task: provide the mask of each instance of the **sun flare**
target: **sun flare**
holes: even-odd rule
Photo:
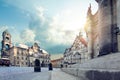
[[[60,24],[62,29],[65,30],[76,31],[80,31],[81,28],[83,28],[85,21],[85,17],[81,15],[75,11],[69,10],[65,10],[55,16],[54,19],[56,21],[55,24],[59,23]]]

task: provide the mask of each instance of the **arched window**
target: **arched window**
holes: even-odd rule
[[[7,43],[5,46],[6,50],[10,49],[9,48],[9,45]]]
[[[81,54],[78,52],[74,53],[77,55],[77,58],[81,59]]]
[[[9,40],[9,37],[6,37],[6,40]]]

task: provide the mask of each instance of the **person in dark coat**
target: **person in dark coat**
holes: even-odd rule
[[[49,70],[53,70],[52,63],[49,63]]]
[[[63,68],[63,64],[61,64],[60,67]]]

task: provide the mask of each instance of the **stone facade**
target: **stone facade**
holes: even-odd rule
[[[50,61],[50,54],[48,54],[45,50],[41,50],[37,43],[33,43],[35,44],[31,47],[29,47],[28,51],[30,58],[30,66],[33,66],[34,65],[34,61],[37,57],[38,60],[40,60],[42,68],[43,67],[49,66],[48,65]]]
[[[91,5],[88,9],[87,15],[87,19],[85,27],[85,29],[88,39],[88,55],[90,59],[95,57],[104,55],[117,52],[120,51],[120,42],[119,44],[120,39],[120,35],[118,35],[119,33],[119,22],[120,20],[119,15],[120,11],[119,7],[120,5],[120,1],[118,0],[96,0],[98,3],[99,8],[97,12],[94,14],[92,14],[91,7]]]
[[[64,68],[63,71],[64,71],[75,76],[79,77],[80,80],[119,80],[120,78],[120,64],[119,66],[120,58],[120,29],[119,31],[120,25],[120,0],[95,0],[98,2],[99,8],[96,14],[91,14],[91,7],[89,7],[87,19],[88,22],[86,22],[86,31],[88,38],[90,42],[88,42],[88,49],[89,57],[91,58],[95,58],[95,59],[92,59],[85,63],[81,64],[76,64],[71,66],[71,68]],[[96,54],[95,50],[97,49],[97,47],[95,48],[95,42],[98,46],[98,53]],[[96,58],[94,57],[97,55],[97,56],[101,56],[103,57]],[[92,37],[96,34],[97,34],[96,38]],[[107,55],[105,56],[102,55]],[[90,33],[89,31],[90,29]],[[95,21],[97,22],[94,22]],[[95,24],[97,25],[94,25]],[[90,26],[91,25],[93,26]]]
[[[10,33],[6,30],[7,31],[4,31],[2,35],[3,39],[2,42],[1,57],[4,58],[4,57],[10,59],[10,65],[13,66],[27,67],[28,66],[34,66],[34,63],[35,59],[39,59],[41,63],[41,66],[44,67],[48,66],[48,65],[50,61],[50,54],[49,54],[44,50],[40,49],[40,48],[37,43],[33,43],[35,44],[31,47],[25,47],[21,46],[17,47],[18,46],[12,46],[11,41],[11,37]],[[25,44],[24,46],[26,46]]]
[[[119,17],[120,10],[119,5],[120,7],[120,1],[118,0],[96,0],[98,4],[99,8],[97,12],[94,14],[92,14],[91,5],[89,7],[87,12],[87,16],[86,23],[84,27],[87,37],[87,43],[88,41],[87,48],[87,59],[90,59],[95,58],[99,56],[106,55],[112,53],[114,53],[120,51],[120,34],[119,36],[120,32],[119,30],[120,24],[120,15]],[[71,48],[66,50],[65,53],[68,53],[63,55],[65,55],[65,57],[73,54],[74,52],[74,48],[76,52],[76,50],[80,50],[81,51],[80,49],[76,48],[74,47],[76,47],[76,43],[78,42],[76,38],[75,41]],[[74,62],[74,61],[75,60],[71,59],[67,61],[73,60],[71,61]],[[67,57],[68,59],[71,57]],[[67,60],[66,57],[65,60]]]
[[[120,1],[118,0],[116,1],[116,5],[117,9],[116,8],[117,12],[116,10],[117,14],[117,26],[120,30],[120,13],[119,15],[120,11],[120,7],[119,9],[120,5]],[[120,35],[118,35],[118,50],[120,53]]]
[[[98,13],[98,22],[99,32],[98,30],[99,34],[99,45],[100,49],[99,53],[100,57],[102,55],[106,55],[106,54],[118,52],[118,34],[117,36],[118,30],[118,25],[119,23],[117,21],[117,16],[120,14],[117,14],[117,9],[120,8],[116,6],[118,6],[117,3],[118,2],[120,1],[118,0],[95,0],[97,1],[99,6]]]
[[[100,45],[99,43],[100,49],[100,55],[102,55],[107,54],[111,52],[111,42],[112,44],[111,40],[112,42],[111,37],[112,37],[111,32],[111,28],[112,30],[111,25],[111,17],[112,19],[111,14],[111,6],[110,8],[111,4],[110,6],[110,0],[108,1],[109,0],[106,1],[104,0],[104,2],[100,2],[100,1],[98,2],[102,4],[99,4],[99,24],[97,25],[101,26],[99,28],[99,35],[100,43],[99,41]]]
[[[51,62],[53,66],[53,67],[58,68],[60,68],[63,63],[63,58],[58,58],[60,59],[51,60]]]
[[[14,46],[13,47],[8,50],[8,51],[10,55],[8,58],[9,58],[12,66],[17,66],[24,67],[29,66],[29,60],[28,53],[28,49],[23,48]]]
[[[87,52],[87,43],[83,37],[82,37],[81,33],[77,36],[76,37],[71,47],[71,48],[66,49],[64,53],[64,64],[69,64],[69,65],[78,63],[82,63],[86,61],[87,59],[88,61]]]

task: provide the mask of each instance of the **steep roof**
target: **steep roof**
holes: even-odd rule
[[[87,43],[85,39],[81,37],[80,40],[87,48]]]

